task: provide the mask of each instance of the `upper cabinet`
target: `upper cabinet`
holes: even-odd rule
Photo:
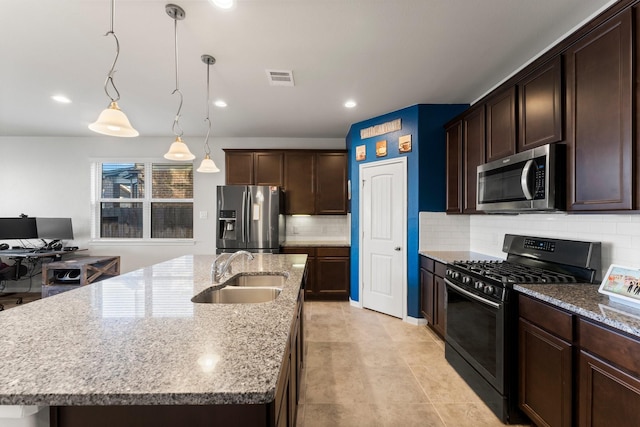
[[[463,138],[463,170],[464,174],[463,199],[463,213],[473,213],[477,212],[476,206],[477,182],[477,167],[485,162],[485,111],[484,104],[473,107],[465,113],[462,120]]]
[[[517,151],[521,152],[541,145],[558,142],[563,139],[562,82],[562,59],[560,55],[553,59],[527,76],[518,83],[519,119],[519,133]]]
[[[269,185],[282,186],[284,182],[283,157],[283,152],[258,151],[236,150],[225,150],[225,164],[226,184],[231,185]]]
[[[567,138],[568,168],[567,208],[574,211],[633,209],[633,113],[634,87],[633,60],[632,8],[627,10],[606,22],[565,51],[566,77]]]
[[[516,139],[517,135],[516,120],[516,100],[517,94],[515,86],[493,95],[486,103],[486,160],[487,162],[499,159],[516,153]]]
[[[259,151],[225,149],[226,185],[274,185],[282,187],[285,193],[285,214],[334,215],[345,215],[348,211],[347,179],[348,167],[348,158],[345,150],[263,150]]]
[[[462,160],[463,144],[462,138],[463,134],[462,129],[462,120],[456,120],[455,122],[448,124],[445,129],[446,141],[446,213],[462,213],[462,201],[463,187],[462,172],[463,164]]]

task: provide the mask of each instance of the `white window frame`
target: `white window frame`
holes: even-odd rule
[[[194,208],[193,232],[195,235],[195,210],[194,199],[164,199],[152,198],[152,164],[171,164],[172,162],[162,158],[139,158],[137,159],[93,159],[91,163],[91,184],[93,190],[91,196],[91,243],[107,244],[120,244],[124,243],[139,244],[194,244],[196,238],[151,238],[151,206],[154,202],[191,204]],[[106,163],[144,163],[145,180],[144,185],[144,197],[127,199],[113,198],[102,198],[102,166]],[[141,238],[101,237],[100,233],[101,203],[143,203],[143,234]],[[195,187],[195,175],[192,185]],[[183,165],[188,163],[179,163]],[[191,163],[194,168],[195,173],[195,166]]]

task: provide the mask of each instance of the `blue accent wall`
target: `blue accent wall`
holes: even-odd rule
[[[407,282],[407,316],[420,318],[419,267],[419,211],[445,211],[446,193],[446,154],[444,124],[457,115],[468,108],[468,104],[419,104],[361,122],[352,125],[346,138],[346,144],[349,155],[349,178],[351,182],[351,282],[350,295],[352,300],[359,301],[359,238],[360,234],[359,221],[360,210],[359,203],[359,164],[391,159],[399,157],[407,157]],[[365,139],[360,139],[360,130],[392,121],[400,118],[402,122],[401,130]],[[399,153],[398,145],[399,137],[409,134],[412,136],[412,151],[407,153]],[[387,156],[377,158],[375,151],[376,141],[387,140]],[[366,160],[356,162],[356,146],[366,145]]]

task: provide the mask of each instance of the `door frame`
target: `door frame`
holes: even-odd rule
[[[359,302],[358,306],[364,309],[364,262],[362,254],[364,253],[364,239],[362,225],[364,222],[364,218],[362,182],[363,170],[398,163],[402,164],[402,181],[404,184],[404,190],[402,200],[402,245],[404,252],[402,259],[402,320],[407,322],[407,297],[408,293],[407,270],[407,258],[408,254],[407,249],[407,225],[408,205],[407,201],[408,187],[407,176],[408,178],[407,163],[407,157],[404,156],[385,160],[363,163],[359,165],[358,186],[359,184],[359,227],[358,231],[359,249]]]

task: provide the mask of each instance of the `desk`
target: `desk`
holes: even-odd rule
[[[18,280],[20,277],[20,268],[24,260],[40,261],[44,258],[52,258],[61,259],[63,255],[71,254],[77,251],[77,250],[70,251],[54,250],[47,251],[26,249],[9,249],[7,250],[0,251],[0,257],[5,256],[15,262],[15,274],[12,280]],[[31,280],[32,274],[31,273],[30,278]]]

